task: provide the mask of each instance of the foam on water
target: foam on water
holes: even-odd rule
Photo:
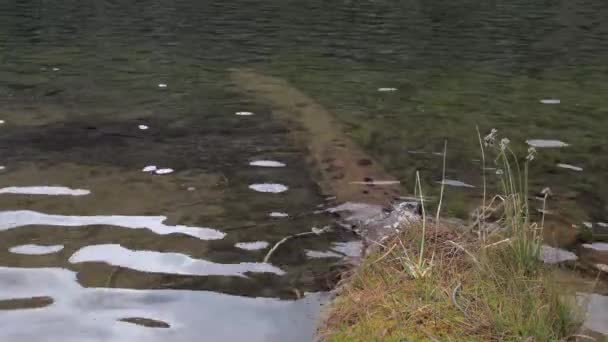
[[[100,216],[79,216],[55,215],[26,210],[19,210],[15,211],[0,211],[0,231],[12,229],[24,226],[35,225],[57,226],[70,227],[78,227],[96,225],[101,225],[114,226],[132,229],[148,229],[157,234],[164,235],[179,233],[187,235],[203,240],[210,240],[221,239],[226,235],[218,230],[208,228],[192,227],[180,225],[170,226],[162,223],[168,218],[164,216],[122,216],[118,215]]]
[[[235,115],[240,116],[251,116],[255,114],[253,112],[245,111],[239,111],[235,113]]]
[[[62,245],[44,245],[30,244],[21,245],[12,247],[8,250],[12,253],[18,254],[35,255],[42,255],[56,253],[62,250],[65,247]]]
[[[86,246],[75,252],[68,260],[72,263],[95,262],[103,262],[115,266],[123,267],[144,272],[200,276],[220,275],[221,276],[235,276],[244,277],[246,273],[273,273],[282,276],[285,272],[279,268],[267,263],[246,262],[235,264],[226,264],[216,263],[200,259],[195,259],[187,255],[179,253],[166,253],[154,251],[140,250],[136,251],[125,248],[117,244],[105,244],[99,245]]]
[[[82,196],[90,194],[90,190],[82,189],[72,189],[67,187],[57,186],[28,186],[18,187],[13,187],[0,188],[0,194],[14,194],[37,195],[44,195],[59,196],[63,195],[70,196]]]

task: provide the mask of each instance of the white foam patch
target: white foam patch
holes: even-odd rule
[[[260,183],[258,184],[252,184],[248,187],[255,191],[266,193],[280,193],[284,192],[288,190],[288,187],[282,184],[272,183]]]
[[[157,166],[153,165],[148,165],[150,166],[146,166],[141,170],[144,172],[153,172],[157,170]]]
[[[12,247],[8,250],[12,253],[18,254],[35,255],[42,255],[56,253],[62,250],[65,247],[62,245],[44,245],[30,244],[21,245]]]
[[[105,244],[97,245],[87,246],[75,252],[68,260],[72,263],[95,262],[103,262],[115,266],[123,267],[143,272],[201,276],[219,275],[220,276],[236,276],[245,277],[245,273],[273,273],[279,275],[286,274],[283,270],[267,263],[253,263],[247,262],[235,264],[222,264],[200,259],[195,259],[187,255],[179,253],[165,253],[154,251],[146,251],[144,250],[136,251],[125,248],[117,244]]]
[[[265,241],[255,241],[253,242],[240,242],[235,244],[235,247],[246,250],[250,250],[251,251],[264,249],[268,247],[269,243]]]
[[[560,99],[542,99],[541,98],[540,103],[545,104],[559,104],[561,103]]]
[[[458,187],[475,188],[475,186],[466,183],[458,180],[444,179],[444,180],[437,183],[442,184],[450,186]]]
[[[591,229],[593,225],[591,222],[586,221],[582,223],[584,224],[583,225],[587,228]]]
[[[59,196],[63,195],[70,196],[83,196],[92,193],[88,190],[84,189],[72,189],[67,187],[57,186],[25,186],[23,187],[8,187],[0,189],[0,194],[15,194],[38,195],[44,195]]]
[[[149,128],[149,126],[145,125],[138,125],[138,128],[141,130],[148,130]]]
[[[530,139],[525,141],[527,144],[533,147],[540,148],[558,148],[565,147],[569,146],[569,144],[559,140],[545,139]]]
[[[603,228],[608,228],[608,223],[602,222],[597,222],[597,225]]]
[[[573,253],[569,251],[563,249],[552,247],[547,245],[543,245],[542,248],[540,257],[542,261],[548,264],[554,264],[566,261],[574,261],[579,258]]]
[[[284,218],[289,216],[289,214],[284,212],[273,212],[269,213],[269,216],[275,218]]]
[[[160,88],[167,88],[168,85],[163,83],[159,83],[158,86]]]
[[[584,244],[582,246],[589,249],[597,250],[595,251],[607,252],[608,250],[608,243],[600,242],[594,242],[596,243]]]
[[[160,169],[155,170],[155,171],[156,174],[161,175],[169,174],[174,172],[174,170],[170,168],[162,168]]]
[[[269,167],[276,168],[285,167],[286,165],[287,164],[278,161],[270,160],[257,160],[249,163],[249,165],[253,166],[264,167]]]
[[[255,114],[253,112],[245,111],[239,111],[235,113],[235,115],[240,116],[251,116]]]
[[[211,240],[222,239],[226,234],[215,229],[177,225],[173,226],[162,224],[168,218],[164,216],[121,216],[117,215],[103,216],[77,216],[55,215],[26,210],[18,210],[16,211],[0,211],[0,231],[31,225],[61,226],[66,227],[78,227],[96,225],[101,225],[114,226],[132,229],[148,229],[157,234],[162,235],[166,235],[176,233],[180,233],[204,240]]]
[[[379,90],[377,91],[382,92],[393,92],[397,91],[397,88],[391,87],[382,87],[377,89]]]
[[[53,71],[58,71],[61,69],[57,67],[53,67],[52,70]]]
[[[578,166],[576,166],[569,164],[562,163],[558,163],[556,166],[560,168],[567,169],[580,172],[583,171],[583,168]]]
[[[0,171],[4,170],[7,168],[4,166],[0,166]]]
[[[307,257],[312,259],[329,258],[342,258],[343,256],[334,252],[330,251],[324,251],[306,250],[305,253]]]
[[[6,122],[4,120],[0,120],[0,125],[4,124]]]

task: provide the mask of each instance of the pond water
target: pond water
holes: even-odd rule
[[[608,138],[608,66],[608,2],[597,0],[524,1],[319,1],[236,0],[224,1],[16,1],[0,0],[0,309],[0,340],[34,340],[45,335],[48,341],[136,339],[191,341],[205,334],[211,340],[309,340],[325,289],[332,287],[344,244],[354,238],[341,230],[288,241],[265,264],[263,260],[270,247],[287,236],[334,224],[332,218],[318,211],[329,204],[315,182],[306,147],[291,140],[290,127],[272,115],[273,107],[246,91],[230,76],[234,69],[251,69],[289,81],[333,114],[350,137],[411,191],[416,170],[420,170],[431,197],[440,183],[443,143],[448,139],[447,180],[446,208],[449,215],[466,216],[481,187],[476,125],[483,134],[496,127],[523,156],[531,140],[539,149],[530,170],[533,193],[550,186],[553,194],[547,211],[560,213],[547,221],[558,227],[589,224],[597,240],[608,234]],[[487,175],[497,172],[488,165]]]

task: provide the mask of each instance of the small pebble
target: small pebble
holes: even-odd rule
[[[157,170],[157,167],[154,165],[150,165],[145,167],[141,170],[144,172],[153,172]]]
[[[161,168],[156,170],[155,173],[159,175],[169,174],[173,172],[174,172],[174,170],[170,168]]]

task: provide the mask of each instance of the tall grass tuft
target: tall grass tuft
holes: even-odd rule
[[[420,223],[411,223],[385,242],[385,248],[370,255],[354,273],[345,290],[332,307],[323,336],[332,341],[386,341],[417,340],[446,341],[555,341],[568,340],[580,326],[574,295],[558,285],[552,270],[541,262],[543,215],[539,224],[532,220],[528,194],[528,169],[535,156],[535,149],[529,149],[527,157],[518,159],[506,138],[498,140],[498,132],[493,130],[483,138],[478,132],[484,173],[486,161],[493,160],[498,170],[499,194],[486,198],[486,178],[484,174],[484,197],[476,220],[477,234],[463,227],[440,223],[440,212],[444,191],[446,146],[444,149],[444,158],[441,195],[434,219],[428,219],[418,171],[416,175],[416,194],[422,204],[422,218]],[[549,193],[544,191],[543,210]]]

